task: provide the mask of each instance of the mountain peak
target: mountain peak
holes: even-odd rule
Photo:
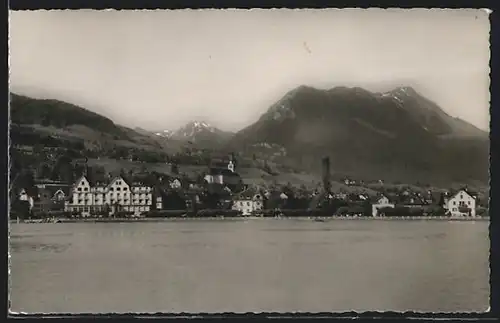
[[[209,123],[202,120],[193,120],[189,122],[183,127],[189,127],[202,128],[206,128],[208,129],[213,128]]]
[[[232,133],[227,133],[213,126],[206,121],[202,120],[192,120],[185,125],[174,132],[173,136],[178,139],[184,140],[188,140],[194,142],[214,142],[214,143],[225,140],[227,136],[228,137],[232,135]]]
[[[198,133],[203,132],[210,132],[212,133],[217,131],[218,130],[207,122],[202,120],[192,120],[176,131],[176,135],[184,137],[190,137],[194,136]]]

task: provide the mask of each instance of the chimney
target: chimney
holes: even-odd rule
[[[330,193],[331,188],[330,177],[330,158],[328,157],[324,157],[322,160],[323,180],[323,186],[326,193]]]

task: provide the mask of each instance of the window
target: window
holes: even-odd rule
[[[463,199],[463,194],[461,194],[460,197],[460,199]]]
[[[114,191],[113,187],[111,187],[110,190],[112,193]]]
[[[84,191],[87,192],[88,190],[87,186],[86,188],[85,186]]]
[[[123,190],[126,191],[129,189],[127,187],[123,187]]]
[[[80,187],[77,189],[80,193],[82,190],[82,188]]]
[[[247,202],[247,206],[250,206],[250,202]]]
[[[470,205],[471,204],[470,201],[467,201],[467,204]]]
[[[456,201],[453,201],[453,205],[456,205]]]
[[[117,191],[121,191],[121,187],[117,187],[116,190]]]
[[[89,207],[84,207],[84,212],[89,212]]]
[[[121,185],[121,181],[117,181],[117,184],[120,185]]]

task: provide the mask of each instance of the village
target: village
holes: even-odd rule
[[[465,186],[460,189],[438,192],[428,191],[423,194],[407,189],[400,191],[381,188],[376,194],[331,191],[330,158],[324,158],[322,162],[323,184],[321,189],[309,190],[303,187],[296,188],[291,185],[264,187],[246,184],[237,171],[234,154],[224,158],[214,159],[208,166],[203,176],[193,179],[182,176],[151,176],[142,178],[121,172],[117,174],[108,173],[104,176],[94,176],[84,167],[81,176],[73,183],[42,179],[35,180],[34,188],[20,187],[11,200],[11,218],[36,219],[60,217],[67,218],[115,218],[205,216],[290,216],[387,217],[427,216],[472,217],[487,216],[487,201],[481,201],[476,193],[470,190]],[[345,185],[356,184],[351,180],[345,179]]]

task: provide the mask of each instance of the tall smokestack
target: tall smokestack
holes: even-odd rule
[[[330,159],[329,157],[325,157],[322,159],[323,177],[323,187],[326,193],[330,193],[331,192],[330,173]]]

